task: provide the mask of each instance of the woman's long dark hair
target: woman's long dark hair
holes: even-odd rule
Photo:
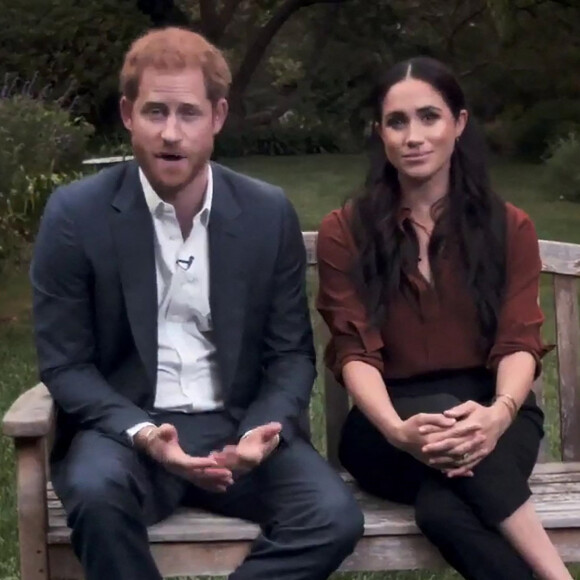
[[[506,210],[504,202],[491,189],[486,162],[486,150],[483,138],[470,118],[451,156],[449,190],[431,238],[428,251],[435,285],[438,277],[438,257],[447,240],[458,248],[467,285],[476,305],[482,340],[482,348],[489,349],[495,337],[505,284],[506,252]],[[380,324],[388,317],[389,304],[395,295],[402,291],[412,296],[414,291],[407,274],[412,260],[417,260],[418,245],[413,231],[402,232],[398,221],[401,199],[397,170],[387,159],[382,141],[373,130],[370,166],[364,188],[360,194],[352,199],[352,232],[359,251],[359,259],[354,268],[353,273],[373,323]],[[428,83],[439,93],[457,120],[461,110],[466,108],[464,94],[453,74],[442,63],[430,58],[418,57],[400,63],[391,68],[377,90],[373,100],[375,121],[381,122],[383,101],[392,86],[408,77]]]

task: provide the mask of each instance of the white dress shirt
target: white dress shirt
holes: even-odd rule
[[[154,244],[158,303],[158,360],[156,390],[154,405],[155,410],[168,410],[189,413],[209,411],[223,408],[223,401],[212,334],[212,326],[209,296],[209,251],[208,226],[213,196],[213,175],[209,165],[207,187],[202,208],[194,217],[191,231],[187,239],[183,238],[174,207],[161,199],[153,189],[143,172],[139,169],[139,175],[146,201],[152,216],[155,234]],[[132,438],[146,423],[141,423],[128,430],[128,435]]]

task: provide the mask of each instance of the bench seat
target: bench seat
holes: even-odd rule
[[[558,415],[553,430],[549,430],[550,438],[558,431],[558,463],[546,463],[546,445],[540,452],[539,462],[532,477],[535,504],[545,527],[566,563],[580,562],[580,311],[578,298],[580,270],[580,245],[546,240],[540,240],[543,273],[552,279],[555,326],[556,357],[554,370],[549,360],[545,368],[551,390],[557,401],[551,410]],[[14,439],[16,462],[16,499],[18,516],[21,580],[74,580],[83,577],[70,545],[70,535],[61,505],[49,484],[47,493],[47,455],[54,431],[54,404],[45,386],[40,384],[20,395],[4,416],[2,427],[4,434]],[[183,510],[149,529],[152,549],[163,576],[226,575],[240,563],[259,529],[250,523],[216,516],[197,510]],[[352,487],[364,511],[366,524],[365,535],[354,552],[342,565],[342,571],[376,571],[436,568],[443,565],[442,560],[417,529],[411,508],[379,501]],[[348,412],[350,403],[346,391],[338,385],[330,372],[323,370],[324,386],[320,394],[324,408],[325,439],[328,462],[338,469],[338,444],[340,431]],[[309,280],[316,287],[316,232],[304,232],[304,240],[310,271]],[[329,335],[319,316],[313,312],[315,339],[318,346],[326,344]],[[544,404],[544,388],[540,379],[533,386],[540,405]]]
[[[163,522],[150,527],[149,535],[153,551],[163,574],[167,576],[190,575],[216,575],[227,574],[241,561],[258,532],[256,525],[240,520],[218,516],[196,509],[181,509]],[[444,563],[415,526],[412,508],[377,499],[359,490],[346,473],[344,477],[353,490],[365,514],[365,535],[353,555],[344,562],[340,570],[399,570],[419,568],[439,568]],[[580,463],[545,463],[537,466],[531,479],[534,501],[543,523],[565,560],[578,561],[580,554]],[[64,513],[60,502],[49,484],[47,492],[48,506],[48,537],[51,578],[81,578],[81,570],[70,548],[70,530],[66,525]]]

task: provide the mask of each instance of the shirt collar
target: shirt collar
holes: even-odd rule
[[[171,204],[163,201],[155,191],[141,168],[139,168],[139,178],[149,210],[153,216],[159,211],[168,208],[172,208]],[[200,211],[196,215],[204,226],[208,225],[213,199],[213,176],[211,164],[208,164],[208,177],[206,189],[204,196],[204,201]]]

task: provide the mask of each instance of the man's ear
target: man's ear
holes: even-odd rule
[[[127,97],[123,95],[120,100],[120,113],[122,121],[126,129],[130,132],[132,131],[132,119],[133,109],[134,103],[127,98]]]
[[[213,132],[216,136],[221,130],[227,118],[229,107],[227,100],[225,98],[221,98],[213,106]]]

